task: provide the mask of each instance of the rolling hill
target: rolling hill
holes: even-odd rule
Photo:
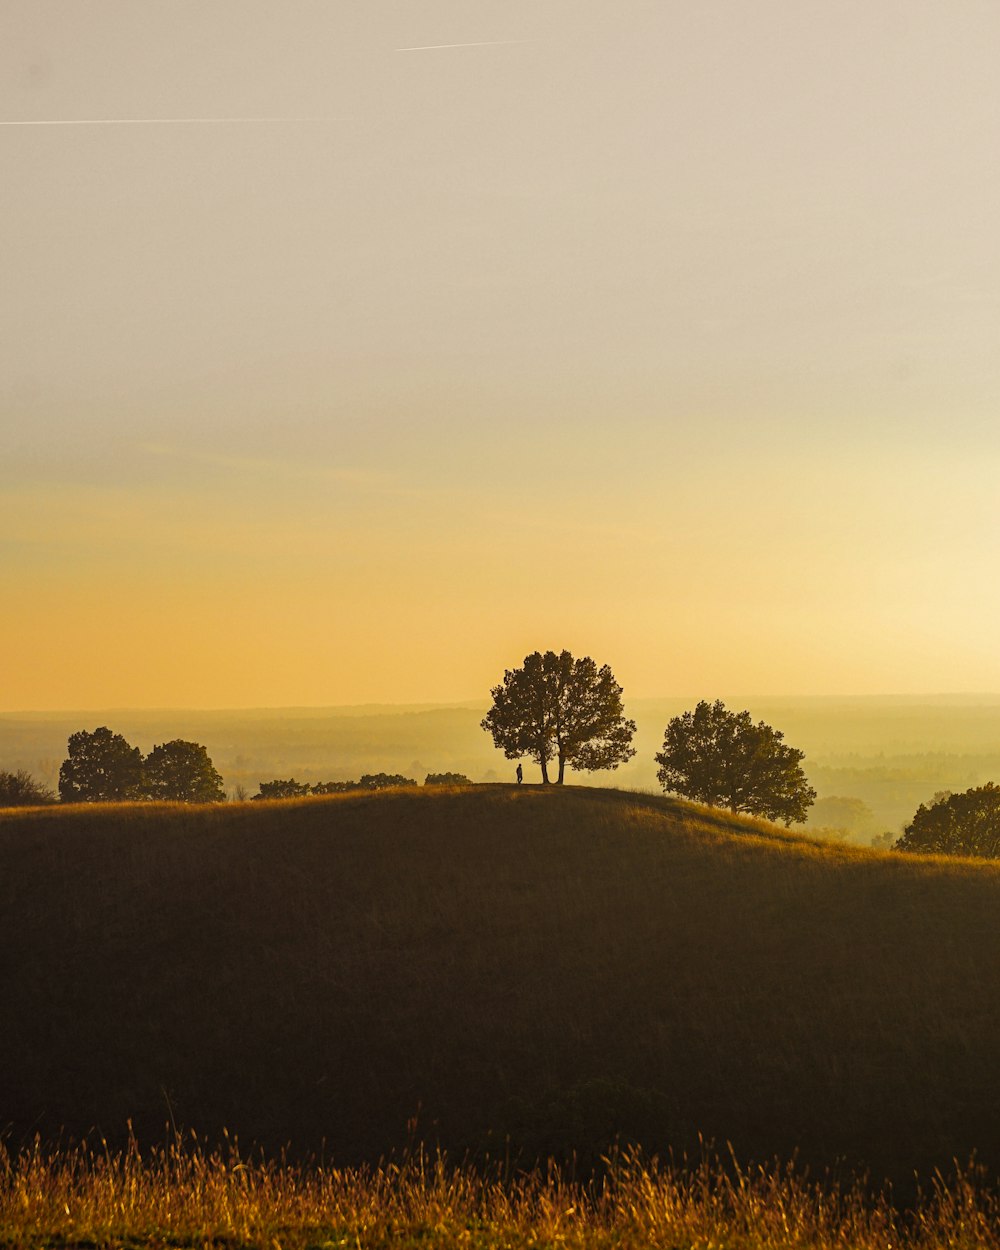
[[[268,1149],[320,1151],[342,1163],[376,1158],[417,1138],[475,1155],[572,1155],[589,1165],[618,1137],[657,1150],[697,1150],[699,1135],[731,1144],[741,1159],[798,1158],[813,1167],[865,1168],[899,1182],[976,1150],[987,1165],[1000,1160],[1000,869],[988,864],[911,858],[807,841],[775,828],[663,798],[597,789],[483,786],[443,792],[416,790],[198,809],[165,805],[99,806],[0,812],[0,1125],[11,1142],[97,1132],[120,1141],[130,1119],[140,1140],[161,1138],[168,1120],[214,1140],[224,1128]]]

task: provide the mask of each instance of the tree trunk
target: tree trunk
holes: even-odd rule
[[[564,780],[565,764],[565,758],[561,753],[559,757],[559,762],[557,784],[562,785]]]
[[[546,785],[550,784],[547,768],[547,762],[544,757],[540,761],[542,777],[542,783]]]

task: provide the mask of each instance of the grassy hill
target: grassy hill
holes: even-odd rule
[[[822,1167],[840,1160],[898,1180],[976,1150],[987,1165],[1000,1163],[1000,868],[980,863],[917,859],[820,844],[667,799],[582,788],[479,787],[450,792],[408,791],[200,809],[171,806],[100,806],[0,813],[0,1122],[12,1140],[98,1129],[114,1141],[131,1118],[139,1137],[159,1138],[168,1119],[214,1138],[224,1126],[247,1142],[324,1151],[341,1162],[374,1158],[416,1136],[460,1152],[577,1153],[590,1162],[619,1134],[655,1149],[697,1148],[698,1133],[732,1145],[741,1158],[791,1157]]]

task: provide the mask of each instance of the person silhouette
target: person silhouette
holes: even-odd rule
[[[521,786],[523,779],[523,771],[522,766],[519,762],[516,771],[516,776],[517,784]]]

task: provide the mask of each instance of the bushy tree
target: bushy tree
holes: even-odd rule
[[[0,771],[0,807],[34,806],[54,803],[56,797],[52,790],[38,782],[24,769],[14,772]]]
[[[428,773],[425,779],[424,786],[463,786],[473,784],[469,778],[462,774],[451,772],[438,774]]]
[[[143,761],[139,749],[132,747],[120,734],[114,734],[108,727],[99,727],[92,732],[80,731],[70,736],[68,742],[68,757],[61,766],[59,777],[59,795],[63,802],[124,801],[141,798],[143,791]]]
[[[221,802],[225,800],[225,792],[222,778],[215,768],[203,745],[178,739],[154,747],[144,761],[143,795],[149,799],[195,803]]]
[[[359,790],[360,786],[357,781],[349,780],[344,781],[333,781],[322,783],[318,783],[312,786],[311,793],[318,795],[341,793]]]
[[[271,781],[259,783],[259,793],[253,796],[253,800],[267,800],[300,797],[307,795],[310,791],[309,783],[299,783],[293,779],[283,780],[277,779]]]
[[[816,797],[800,766],[805,753],[784,744],[783,734],[761,721],[755,725],[748,711],[737,713],[729,712],[721,701],[700,701],[694,710],[672,719],[666,727],[663,750],[654,757],[659,766],[657,775],[664,790],[690,799],[728,810],[783,821],[786,825],[805,820],[808,809]]]
[[[372,775],[363,775],[358,784],[361,789],[377,790],[391,788],[416,786],[416,780],[396,774],[379,773]]]
[[[548,765],[555,760],[558,766],[557,784],[563,784],[566,766],[584,771],[616,768],[636,753],[630,744],[637,726],[624,716],[622,690],[607,664],[599,668],[589,656],[575,659],[569,651],[529,654],[521,667],[505,672],[503,682],[491,690],[493,705],[481,724],[508,759],[530,758],[540,765],[543,783],[549,784]]]
[[[992,782],[957,794],[946,793],[932,801],[930,806],[921,805],[895,845],[897,850],[919,853],[935,853],[988,858],[1000,858],[1000,787]]]

